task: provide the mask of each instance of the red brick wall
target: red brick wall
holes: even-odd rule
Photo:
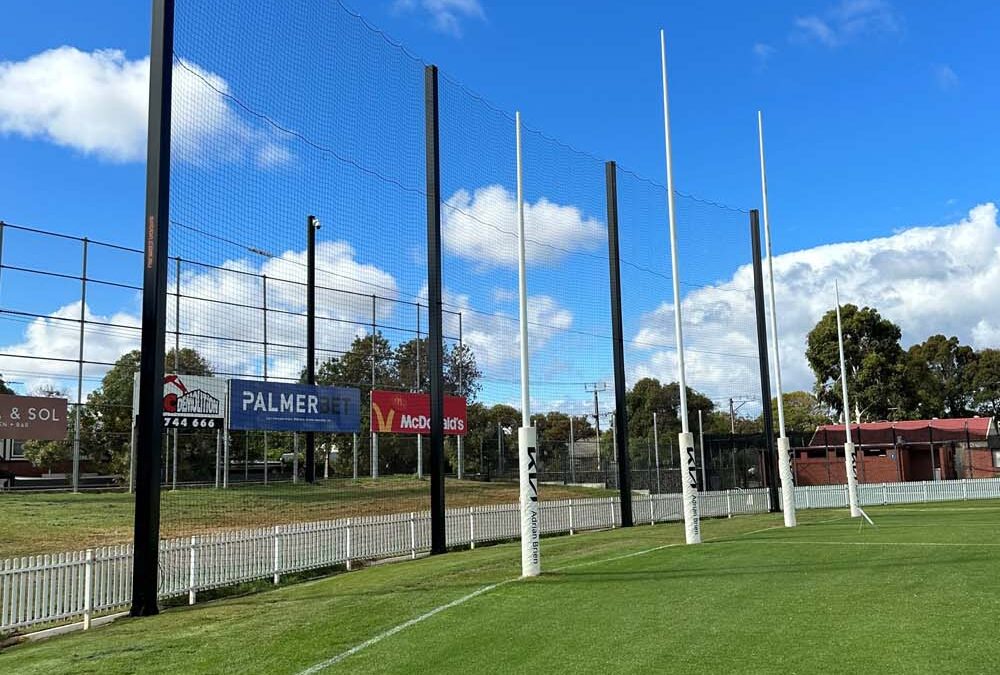
[[[1000,470],[993,467],[993,459],[992,450],[972,448],[969,451],[972,478],[988,478],[1000,476]]]

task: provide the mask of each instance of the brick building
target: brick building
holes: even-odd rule
[[[851,436],[855,445],[859,483],[873,483],[994,477],[1000,474],[1000,438],[993,418],[976,417],[959,419],[941,419],[851,424]],[[844,425],[825,425],[817,428],[808,445],[793,450],[796,485],[842,484],[846,482],[844,447],[846,436]]]

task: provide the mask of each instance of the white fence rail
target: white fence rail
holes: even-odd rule
[[[194,604],[198,592],[266,578],[278,584],[283,575],[339,565],[350,569],[353,561],[412,556],[430,550],[430,512],[420,512],[295,524],[232,531],[161,541],[159,593],[161,598],[185,596]],[[122,545],[69,553],[9,559],[0,563],[0,633],[81,617],[86,628],[95,614],[127,607],[131,598],[132,546]],[[866,484],[858,486],[862,506],[951,500],[1000,498],[1000,478],[945,482]],[[520,520],[517,504],[450,509],[446,514],[446,542],[451,548],[519,538]],[[543,534],[567,533],[620,526],[620,506],[617,498],[547,501],[541,504],[541,525]],[[701,492],[699,496],[700,514],[706,518],[767,512],[769,504],[767,489],[739,491]],[[679,494],[649,495],[633,495],[633,514],[636,525],[681,520],[681,498]],[[847,506],[846,486],[796,487],[797,508],[834,508]]]

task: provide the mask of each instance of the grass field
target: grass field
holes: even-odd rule
[[[255,527],[377,514],[428,510],[429,506],[429,481],[391,477],[377,480],[327,480],[314,485],[282,483],[234,487],[224,490],[205,488],[164,491],[161,496],[161,537],[172,537],[245,527]],[[67,551],[131,541],[134,512],[134,496],[120,492],[48,493],[0,492],[0,560],[9,557]],[[518,502],[517,484],[446,480],[446,500],[449,508],[496,504],[509,504]],[[540,496],[547,500],[609,496],[617,493],[587,488],[546,484]]]
[[[800,528],[786,531],[776,515],[704,521],[705,544],[684,547],[680,524],[657,525],[543,540],[543,577],[518,582],[519,550],[517,543],[388,565],[189,608],[169,609],[154,618],[120,621],[109,626],[10,649],[0,655],[0,673],[208,673],[212,672],[493,673],[665,672],[677,667],[700,672],[868,672],[891,673],[996,672],[1000,657],[996,628],[1000,612],[997,571],[1000,555],[1000,501],[871,508],[878,529],[860,528],[841,511],[801,511]],[[495,584],[501,584],[459,604],[448,605]],[[441,607],[441,611],[409,626],[404,624]],[[337,662],[330,662],[360,644],[363,648]]]

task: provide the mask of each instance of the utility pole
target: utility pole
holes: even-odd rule
[[[594,414],[596,426],[597,438],[597,469],[599,473],[602,470],[601,455],[601,429],[600,424],[599,393],[607,390],[607,383],[594,383],[585,385],[585,391],[593,394],[594,410]]]

